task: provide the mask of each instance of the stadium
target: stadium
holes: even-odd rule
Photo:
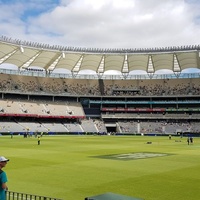
[[[59,133],[66,134],[167,134],[193,133],[199,134],[199,128],[200,110],[199,106],[200,84],[200,73],[187,74],[181,73],[183,69],[192,68],[200,69],[200,61],[199,54],[200,46],[175,47],[158,49],[111,49],[107,50],[99,49],[85,49],[46,45],[9,39],[5,37],[1,37],[1,51],[0,60],[1,64],[7,63],[15,65],[18,69],[14,70],[1,69],[1,111],[0,113],[2,124],[0,131],[3,134],[7,133],[22,134],[25,132],[47,132],[53,134]],[[145,70],[148,75],[129,75],[132,70]],[[174,74],[155,74],[156,70],[165,69],[171,70]],[[92,70],[96,72],[94,75],[79,75],[80,70]],[[107,70],[118,70],[122,75],[103,75]],[[70,73],[57,74],[53,71],[60,68],[67,69]],[[34,69],[35,66],[41,69]]]
[[[51,136],[106,136],[101,138],[120,136],[127,138],[145,138],[144,143],[152,144],[157,136],[165,139],[172,135],[178,143],[183,137],[199,137],[200,133],[200,73],[182,73],[186,69],[193,68],[200,69],[200,45],[192,46],[170,47],[143,49],[109,49],[65,47],[57,45],[51,46],[47,44],[43,44],[13,39],[2,36],[0,40],[0,66],[5,66],[0,69],[0,90],[1,94],[0,107],[0,132],[2,136],[15,138],[27,135],[31,137],[42,134],[46,137]],[[172,70],[171,74],[157,74],[157,70]],[[108,75],[104,74],[110,70],[116,70],[120,74]],[[133,70],[143,70],[146,74],[133,74]],[[95,73],[81,74],[83,70],[91,70]],[[7,64],[14,65],[14,69],[6,68]],[[63,73],[58,73],[56,69],[63,69]],[[52,195],[65,199],[57,193]],[[139,197],[144,198],[141,193],[136,193]],[[128,153],[123,148],[122,153]],[[153,151],[146,148],[146,152]],[[139,152],[139,147],[135,152]]]

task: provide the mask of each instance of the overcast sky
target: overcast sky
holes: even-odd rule
[[[0,35],[22,40],[42,43],[56,45],[79,47],[112,48],[138,48],[161,47],[175,46],[194,45],[200,44],[200,0],[0,0]]]

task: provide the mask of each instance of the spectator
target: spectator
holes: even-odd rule
[[[1,169],[6,166],[6,165],[9,160],[9,159],[6,158],[2,156],[0,156],[0,186],[1,184],[0,191],[0,200],[6,200],[6,192],[8,189],[6,182],[7,184],[7,177],[6,173]]]

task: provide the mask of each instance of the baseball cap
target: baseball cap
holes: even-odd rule
[[[0,156],[0,162],[3,162],[8,161],[10,160],[4,157],[5,156]]]

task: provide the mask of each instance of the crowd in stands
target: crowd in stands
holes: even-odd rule
[[[166,80],[162,79],[146,80],[103,80],[103,84],[99,84],[98,80],[80,79],[72,79],[54,78],[42,77],[26,76],[16,75],[0,74],[0,91],[8,91],[30,93],[46,93],[57,94],[80,95],[86,95],[97,96],[101,95],[130,96],[147,96],[180,95],[200,95],[200,82],[199,78],[189,79],[170,79]]]
[[[104,118],[122,119],[200,119],[200,113],[193,113],[191,114],[183,112],[163,113],[162,112],[156,113],[152,112],[142,113],[123,113],[115,112],[117,113],[110,112],[112,113],[106,112],[108,113],[104,113],[100,115]]]
[[[199,85],[200,80],[198,79],[171,79],[165,80],[161,79],[159,80],[120,80],[122,81],[117,80],[110,82],[112,81],[108,81],[107,80],[108,84],[105,84],[105,95],[126,96],[161,96],[166,95],[164,96],[177,95],[200,95],[200,83]]]
[[[118,122],[119,125],[122,133],[130,133],[157,134],[175,134],[182,132],[184,133],[185,132],[200,133],[200,122],[190,122],[184,121],[185,122],[178,121],[180,122],[174,121],[169,121],[171,122],[165,121],[153,121],[155,122],[149,121],[142,122],[134,121],[127,121],[123,122]]]
[[[188,79],[172,79],[138,80],[102,80],[101,85],[99,80],[81,79],[72,79],[54,78],[14,75],[4,74],[0,74],[0,92],[16,92],[17,94],[24,93],[48,94],[52,95],[55,94],[79,96],[155,96],[200,95],[200,78]],[[20,132],[20,131],[59,132],[90,132],[99,133],[107,132],[104,122],[100,119],[86,119],[81,103],[77,102],[59,102],[39,101],[13,100],[0,99],[0,115],[7,114],[23,114],[51,116],[67,116],[65,117],[75,116],[84,117],[78,122],[54,122],[50,123],[46,122],[3,122],[1,123],[0,132],[5,131],[10,131],[14,130]],[[199,132],[200,128],[200,116],[199,112],[195,113],[164,113],[125,113],[110,112],[102,114],[102,118],[110,118],[123,119],[116,123],[118,132],[123,133],[145,133],[143,134],[153,133],[176,134],[177,130],[185,132]],[[155,122],[143,121],[138,121],[146,118],[158,118],[161,120]],[[183,119],[186,121],[169,121],[166,119]],[[184,119],[198,119],[196,123],[192,121],[188,122]],[[125,121],[121,121],[126,118],[130,120]],[[133,121],[134,117],[136,121]]]
[[[134,121],[120,121],[122,122],[118,122],[119,127],[119,131],[123,133],[138,133],[137,123],[138,125],[138,123]]]

